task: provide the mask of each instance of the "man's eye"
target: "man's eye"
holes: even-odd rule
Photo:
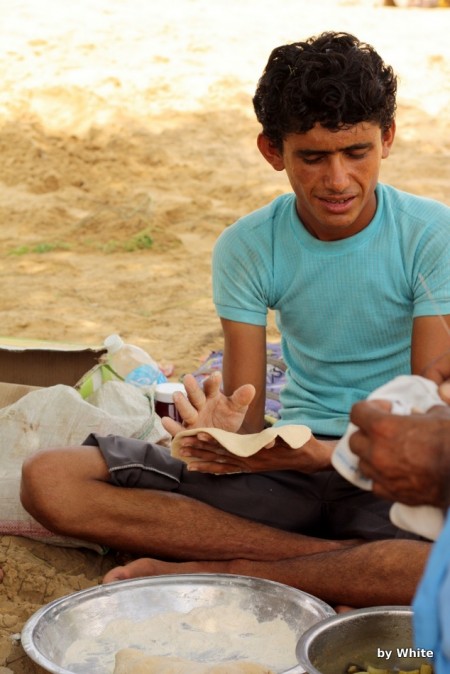
[[[309,165],[316,164],[322,160],[323,158],[323,156],[313,156],[311,157],[303,157],[303,161],[304,163]]]
[[[367,156],[367,152],[363,151],[365,152],[349,152],[348,155],[351,159],[363,159]]]

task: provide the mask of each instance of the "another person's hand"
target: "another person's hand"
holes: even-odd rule
[[[215,372],[206,379],[202,388],[198,384],[194,376],[189,374],[184,377],[184,383],[187,394],[187,398],[180,392],[174,394],[174,402],[179,413],[183,420],[183,425],[167,417],[163,417],[163,424],[166,430],[173,436],[183,429],[190,429],[200,427],[213,427],[236,433],[241,428],[246,412],[255,395],[255,388],[249,384],[240,387],[229,397],[225,396],[220,389],[222,379],[220,372]]]
[[[411,505],[426,504],[446,508],[450,501],[450,408],[443,406],[434,407],[425,414],[403,416],[390,414],[390,403],[383,401],[368,401],[355,404],[351,412],[351,421],[360,429],[350,437],[350,448],[360,459],[360,468],[364,475],[373,480],[373,492],[381,497]]]
[[[432,380],[439,385],[439,393],[442,399],[448,404],[450,404],[450,352],[448,352],[431,363],[427,367],[423,372],[423,376]]]
[[[202,433],[197,436],[185,437],[179,454],[184,458],[191,459],[188,470],[206,473],[223,474],[263,472],[282,470],[293,470],[306,473],[312,473],[329,468],[331,455],[333,448],[333,443],[319,441],[313,436],[302,446],[298,448],[292,448],[280,439],[272,442],[255,454],[247,458],[238,456],[225,449],[207,434]]]

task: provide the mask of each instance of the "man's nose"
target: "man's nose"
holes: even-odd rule
[[[332,155],[328,157],[327,168],[325,178],[325,184],[327,188],[337,192],[341,192],[347,188],[349,184],[349,174],[347,166],[347,163],[343,157],[339,155]]]

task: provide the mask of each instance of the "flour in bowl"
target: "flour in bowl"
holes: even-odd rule
[[[178,657],[189,661],[208,663],[222,663],[226,661],[244,661],[258,663],[278,673],[293,667],[297,664],[295,652],[298,636],[281,617],[276,617],[270,620],[261,621],[249,610],[244,609],[237,603],[196,608],[187,613],[173,611],[160,614],[141,621],[123,619],[111,621],[97,638],[76,640],[66,651],[63,666],[75,673],[95,670],[113,673],[116,653],[123,649],[138,649],[150,656]],[[97,668],[100,661],[104,669]]]

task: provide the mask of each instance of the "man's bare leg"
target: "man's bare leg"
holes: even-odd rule
[[[333,606],[342,605],[361,607],[376,605],[410,605],[427,559],[431,545],[423,542],[404,540],[384,540],[357,545],[332,551],[273,561],[259,561],[244,559],[221,561],[177,563],[168,563],[153,559],[139,559],[111,570],[104,578],[105,583],[136,577],[171,574],[196,573],[228,573],[252,576],[280,582],[297,588],[319,597]]]
[[[175,493],[118,487],[109,483],[109,473],[101,453],[96,447],[84,447],[45,451],[35,455],[24,463],[21,496],[23,505],[36,519],[53,532],[103,544],[120,550],[177,560],[225,560],[238,558],[272,560],[338,549],[355,542],[329,541],[283,531],[247,520]]]

